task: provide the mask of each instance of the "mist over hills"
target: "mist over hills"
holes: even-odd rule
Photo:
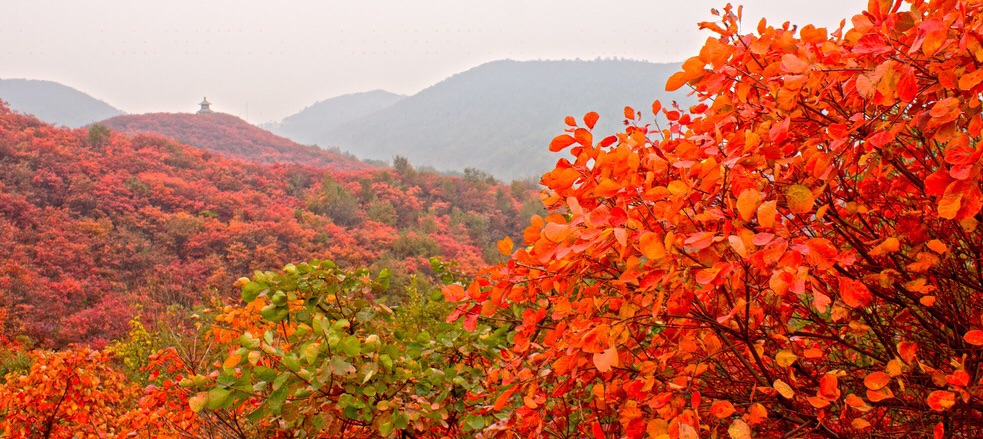
[[[175,139],[192,146],[228,157],[262,163],[289,163],[341,170],[360,170],[374,168],[352,156],[307,145],[302,145],[259,128],[233,115],[215,112],[202,114],[178,113],[158,113],[116,116],[98,123],[125,134],[152,133]]]
[[[618,132],[622,126],[624,106],[630,106],[645,111],[656,98],[668,104],[673,100],[692,102],[684,94],[664,92],[666,79],[680,68],[680,64],[656,64],[647,62],[619,60],[587,61],[517,61],[506,60],[488,63],[446,79],[422,91],[365,116],[345,122],[314,117],[305,111],[289,118],[294,131],[300,132],[303,123],[314,124],[302,132],[312,133],[322,129],[322,134],[313,138],[293,137],[297,141],[325,146],[337,146],[362,158],[388,161],[398,154],[416,165],[430,166],[443,171],[460,171],[468,167],[481,169],[505,180],[537,177],[552,168],[561,155],[549,152],[547,146],[552,138],[564,131],[564,116],[572,115],[579,118],[589,111],[596,111],[602,116],[594,132],[607,136]],[[283,130],[287,137],[295,135]]]
[[[324,133],[330,131],[359,118],[369,115],[385,108],[406,97],[383,90],[375,90],[367,92],[348,94],[316,102],[303,110],[276,123],[261,124],[260,127],[268,130],[274,133],[304,144],[316,144]]]
[[[0,100],[7,102],[10,108],[20,113],[33,115],[39,119],[48,123],[76,128],[100,120],[123,114],[121,110],[117,109],[106,103],[78,90],[56,82],[43,80],[17,79],[0,79]]]
[[[664,86],[668,77],[680,69],[679,63],[661,64],[630,60],[522,61],[503,60],[484,64],[450,77],[410,97],[381,90],[344,95],[319,101],[292,116],[261,126],[293,141],[271,134],[233,116],[216,113],[205,119],[193,114],[156,113],[104,121],[108,127],[129,133],[155,132],[208,150],[250,160],[297,163],[338,168],[366,166],[363,162],[336,152],[345,151],[362,159],[390,162],[395,155],[407,158],[412,165],[456,173],[473,167],[503,180],[536,178],[551,169],[563,154],[548,151],[550,140],[567,128],[563,121],[568,114],[579,119],[588,111],[597,111],[601,117],[594,131],[597,139],[619,132],[623,126],[623,108],[630,105],[646,114],[653,100],[660,99],[666,107],[676,99],[684,109],[695,102],[683,92],[667,93]],[[0,80],[0,97],[18,112],[30,113],[47,122],[75,127],[120,115],[120,111],[77,90],[50,81]],[[317,148],[303,145],[315,145],[329,150],[322,155]]]

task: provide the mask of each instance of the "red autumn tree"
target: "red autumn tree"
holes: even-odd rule
[[[511,346],[488,376],[488,388],[500,388],[488,410],[510,414],[498,427],[523,437],[785,437],[927,436],[972,437],[983,423],[983,259],[981,168],[981,93],[983,89],[983,4],[973,1],[869,1],[868,10],[853,17],[849,30],[769,25],[763,19],[750,34],[739,9],[728,7],[701,27],[716,34],[667,83],[669,90],[689,86],[701,101],[687,112],[654,104],[652,111],[668,120],[667,127],[643,122],[651,118],[628,107],[626,131],[596,142],[591,131],[599,115],[591,112],[552,142],[551,149],[573,153],[542,179],[551,215],[534,218],[517,250],[501,243],[512,256],[465,288],[445,287],[447,298],[463,301],[458,313],[506,316],[516,321]]]

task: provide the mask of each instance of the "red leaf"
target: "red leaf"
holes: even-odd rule
[[[588,129],[592,130],[599,118],[598,113],[594,112],[588,112],[584,117],[584,122]]]
[[[975,329],[967,332],[963,337],[966,342],[972,345],[977,346],[983,346],[983,331]]]
[[[926,401],[931,409],[940,412],[945,411],[955,405],[955,393],[948,391],[934,391],[929,394]]]
[[[846,305],[852,308],[860,308],[868,305],[872,298],[871,293],[863,283],[849,278],[839,277],[839,288],[840,296]]]

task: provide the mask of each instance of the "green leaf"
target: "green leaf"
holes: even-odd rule
[[[297,372],[301,368],[299,360],[296,355],[292,353],[289,353],[281,359],[281,364],[287,369],[293,372]]]
[[[486,423],[484,418],[480,416],[467,416],[465,420],[467,426],[474,430],[479,430],[485,427]]]
[[[303,349],[304,356],[306,361],[309,365],[315,365],[318,360],[321,348],[320,343],[308,343]]]
[[[244,302],[249,303],[256,299],[264,290],[264,286],[259,283],[252,281],[243,286],[241,293],[241,297]]]
[[[188,398],[188,402],[189,406],[193,412],[198,413],[203,410],[205,406],[208,399],[208,393],[204,392],[200,392],[195,395]]]
[[[213,388],[208,392],[206,406],[209,409],[213,410],[221,408],[227,408],[227,405],[231,407],[232,397],[232,393],[230,390],[222,388]]]
[[[354,357],[360,355],[360,342],[358,338],[354,336],[350,335],[342,340],[338,345],[339,349],[350,357]]]
[[[330,365],[332,372],[337,375],[344,375],[351,372],[355,372],[355,368],[341,357],[336,355],[332,357]]]
[[[394,426],[392,422],[387,420],[388,421],[382,422],[379,426],[379,433],[383,436],[390,436],[394,430]]]

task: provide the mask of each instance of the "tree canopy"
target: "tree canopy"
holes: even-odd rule
[[[689,87],[701,102],[687,110],[655,104],[644,112],[625,108],[626,131],[595,142],[596,113],[566,120],[570,128],[549,146],[572,154],[543,177],[552,214],[534,218],[510,260],[493,268],[468,286],[445,287],[447,298],[463,302],[454,317],[507,315],[518,319],[511,345],[488,375],[489,386],[501,388],[492,410],[509,413],[502,430],[540,437],[613,437],[782,436],[851,437],[864,434],[969,437],[983,422],[980,361],[983,357],[983,292],[980,171],[981,93],[983,87],[982,4],[964,1],[871,1],[867,10],[836,30],[760,23],[747,34],[740,7],[713,11],[719,20],[699,25],[715,34],[667,83],[669,89]],[[648,122],[655,114],[669,118],[666,126]]]

